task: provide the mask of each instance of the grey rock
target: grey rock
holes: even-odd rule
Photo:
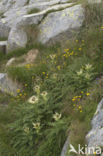
[[[95,148],[96,145],[100,147],[103,147],[103,98],[98,105],[97,109],[92,120],[91,125],[92,123],[92,128],[88,134],[87,134],[86,138],[88,145],[88,146],[93,147],[94,146]]]
[[[66,35],[68,39],[72,36],[73,32],[74,32],[80,29],[80,27],[81,27],[84,20],[84,16],[83,9],[81,6],[82,5],[76,5],[65,9],[64,10],[50,13],[48,15],[42,22],[39,27],[40,31],[40,32],[39,36],[38,41],[44,44],[51,40],[52,41],[56,40],[57,41],[62,39],[65,38],[65,34]]]
[[[22,48],[20,47],[25,47],[27,42],[27,36],[25,31],[22,30],[24,29],[19,29],[15,27],[13,28],[12,29],[9,35],[7,48],[7,52],[12,51],[15,49]]]
[[[14,82],[8,77],[6,73],[0,73],[0,89],[1,91],[11,95],[16,96],[17,94],[17,90],[19,87],[16,82]]]
[[[64,145],[60,156],[65,156],[67,152],[69,144],[69,137],[68,137]]]

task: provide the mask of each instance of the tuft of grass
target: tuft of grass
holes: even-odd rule
[[[31,9],[29,12],[28,10],[28,14],[32,14],[40,12],[40,9],[36,8]]]

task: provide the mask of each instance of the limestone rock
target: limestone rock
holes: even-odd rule
[[[66,35],[68,39],[70,38],[73,32],[74,31],[80,29],[80,28],[82,25],[84,19],[83,8],[82,9],[81,5],[76,5],[65,9],[61,11],[53,12],[48,14],[44,20],[42,22],[39,27],[40,31],[39,38],[38,40],[42,43],[45,43],[51,40],[52,41],[56,40],[57,41],[61,40],[61,39],[65,38]]]
[[[60,156],[66,156],[67,150],[68,150],[69,142],[69,137],[68,137],[64,145]]]
[[[0,89],[1,91],[9,94],[15,96],[17,95],[17,90],[19,87],[17,83],[12,81],[7,75],[6,73],[0,73]]]
[[[88,145],[88,146],[93,147],[94,146],[95,148],[96,145],[100,147],[103,147],[103,98],[98,105],[97,109],[92,120],[92,128],[88,134],[87,134],[86,138]]]
[[[11,51],[12,50],[16,49],[20,47],[21,49],[21,47],[25,47],[27,43],[27,37],[26,32],[21,29],[19,29],[15,27],[11,30],[11,31],[9,35],[7,48],[7,52]]]

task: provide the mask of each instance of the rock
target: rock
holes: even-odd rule
[[[64,39],[66,36],[66,39],[70,39],[71,35],[72,37],[73,32],[74,30],[74,32],[80,29],[80,27],[81,27],[84,20],[83,7],[82,9],[81,5],[76,5],[65,9],[61,11],[59,11],[53,12],[48,14],[45,19],[41,22],[40,27],[39,25],[40,32],[39,36],[38,41],[44,44],[45,43],[46,43],[51,40],[51,42],[54,42],[54,40],[59,41],[62,39]]]
[[[70,1],[66,0],[29,0],[31,1],[25,0],[2,0],[0,3],[0,10],[1,14],[0,21],[0,36],[2,37],[6,37],[8,38],[8,42],[7,49],[8,52],[18,48],[25,47],[27,43],[28,39],[25,28],[28,29],[27,27],[31,25],[38,25],[39,30],[40,28],[39,35],[37,41],[38,41],[45,44],[46,43],[51,40],[52,41],[57,41],[65,38],[67,39],[71,38],[72,34],[81,27],[84,19],[83,8],[79,5],[74,5],[74,3],[67,3]],[[40,12],[31,14],[28,14],[28,10],[29,11],[36,8],[40,9]]]
[[[67,150],[68,150],[69,142],[69,137],[68,137],[64,145],[60,156],[66,156]]]
[[[1,19],[0,24],[0,37],[3,38],[8,38],[8,36],[10,31],[10,27],[9,26],[5,24],[5,20],[3,19]]]
[[[26,32],[21,29],[19,29],[15,27],[13,28],[12,29],[9,35],[7,48],[7,52],[12,51],[15,49],[22,48],[20,47],[25,47],[27,43],[27,37]]]
[[[15,62],[16,58],[12,58],[9,60],[8,61],[6,65],[6,67],[7,67],[11,65],[12,65],[13,62]]]
[[[12,81],[7,75],[6,73],[0,73],[0,91],[4,92],[11,95],[16,96],[17,94],[17,90],[19,87],[17,83]]]
[[[38,49],[33,49],[29,51],[26,56],[26,63],[34,63],[35,59],[36,59],[39,52]]]
[[[98,105],[97,109],[92,120],[92,128],[88,134],[87,133],[86,139],[89,147],[95,147],[96,145],[100,147],[103,147],[103,98]]]
[[[0,52],[5,53],[6,53],[7,43],[7,41],[0,41]]]

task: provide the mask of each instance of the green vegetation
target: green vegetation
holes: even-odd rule
[[[35,48],[40,51],[37,59],[35,63],[20,67],[14,66],[10,66],[7,70],[8,74],[22,84],[23,89],[17,89],[18,97],[12,97],[5,95],[0,94],[0,105],[1,103],[0,112],[0,155],[7,156],[15,156],[13,155],[22,156],[59,156],[64,143],[69,134],[70,139],[70,143],[76,147],[78,144],[85,145],[85,137],[87,133],[90,129],[90,122],[93,116],[96,109],[98,103],[101,99],[103,94],[103,25],[102,21],[103,5],[90,5],[84,5],[85,9],[86,18],[82,29],[77,39],[76,40],[72,39],[66,43],[62,46],[58,44],[51,46],[45,46],[37,43],[33,44],[29,44],[27,48],[18,50],[7,55],[0,57],[1,63],[6,61],[10,58],[14,56],[18,57],[26,53],[30,49]],[[99,6],[102,9],[98,9]]]
[[[31,9],[29,12],[28,10],[28,14],[32,14],[40,12],[40,9],[36,8]]]

